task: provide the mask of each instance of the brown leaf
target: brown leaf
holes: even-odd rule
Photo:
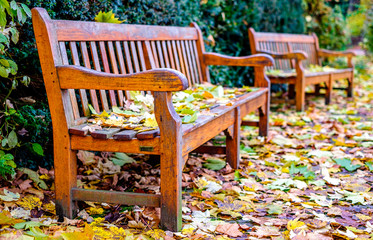
[[[280,234],[279,229],[276,227],[270,227],[265,226],[261,227],[256,227],[256,231],[254,232],[250,232],[250,235],[258,236],[260,238],[264,237],[279,236]]]
[[[23,191],[27,189],[33,187],[31,186],[32,180],[28,179],[19,184],[19,188]]]
[[[225,234],[232,237],[240,237],[244,234],[240,231],[239,230],[240,226],[236,223],[232,224],[228,223],[224,224],[219,224],[216,229],[217,232]]]

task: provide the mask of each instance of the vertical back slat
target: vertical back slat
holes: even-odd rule
[[[73,115],[74,119],[78,119],[80,117],[79,110],[77,103],[76,94],[74,89],[68,89],[68,94],[71,102],[73,113]],[[59,42],[62,61],[63,65],[69,65],[69,63],[66,49],[65,42]]]
[[[182,55],[181,53],[181,55],[184,63],[186,75],[185,73],[186,77],[187,76],[190,86],[193,85],[193,84],[190,72],[189,62],[185,47],[184,41],[179,41],[181,48]]]
[[[155,46],[155,41],[152,41],[150,42],[152,51],[153,58],[155,62],[154,63],[156,67],[157,68],[161,67],[160,66],[158,58],[157,49],[156,44]]]
[[[80,46],[82,55],[83,63],[85,67],[91,69],[91,65],[89,56],[86,42],[80,42]],[[93,106],[96,112],[100,112],[100,111],[97,98],[96,90],[92,89],[90,90],[89,90],[92,106]]]
[[[178,54],[178,49],[177,49],[175,40],[172,40],[171,42],[173,54],[175,57],[175,64],[176,70],[181,71],[179,72],[183,72],[181,66],[180,62],[179,59],[180,61],[180,56]]]
[[[121,45],[119,41],[115,41],[115,45],[116,55],[118,60],[120,73],[122,74],[126,74],[126,72],[124,60],[123,53]],[[119,104],[122,107],[124,103],[123,104],[124,99],[123,92],[124,91],[120,90],[116,93],[118,94]]]
[[[194,84],[198,84],[199,82],[199,77],[197,69],[197,59],[195,59],[199,57],[196,57],[195,52],[193,50],[191,41],[190,40],[186,42],[187,45],[190,53],[192,65],[192,70],[194,77]]]
[[[163,55],[161,46],[160,41],[156,41],[156,49],[158,54],[159,60],[158,58],[159,62],[159,65],[161,68],[165,68],[165,64],[164,57]]]
[[[180,44],[180,42],[178,39],[176,42],[177,50],[180,62],[181,70],[182,73],[187,76],[188,82],[189,82],[189,86],[191,86],[190,78],[186,70],[185,65],[185,60],[183,56],[182,51]]]
[[[146,69],[146,65],[145,61],[144,54],[141,41],[137,41],[136,43],[137,45],[138,53],[140,61],[141,71],[145,71]]]
[[[200,61],[198,55],[196,43],[196,41],[192,41],[192,46],[194,54],[194,55],[196,58],[196,62],[198,74],[199,78],[198,77],[199,81],[197,81],[201,84],[203,82],[201,70],[201,66]]]
[[[171,67],[172,69],[176,69],[176,66],[174,57],[172,49],[171,43],[170,41],[166,41],[168,54],[169,56]]]
[[[108,73],[110,73],[111,72],[109,63],[108,59],[107,54],[105,43],[104,41],[100,41],[99,44],[100,51],[102,63],[103,63],[104,71]],[[114,90],[109,90],[109,96],[110,102],[112,106],[116,106],[116,103],[115,94]],[[108,109],[104,109],[107,110],[108,112]]]
[[[90,112],[88,105],[88,101],[86,91],[85,89],[79,89],[80,96],[82,105],[82,108],[84,116],[89,116]],[[79,66],[81,65],[80,62],[79,56],[76,44],[77,43],[72,41],[69,43],[72,56],[73,64]]]
[[[127,65],[128,72],[131,74],[134,73],[133,65],[132,63],[131,56],[128,44],[128,42],[126,41],[123,42],[125,57]]]
[[[163,52],[164,60],[165,60],[165,64],[166,68],[170,68],[171,67],[169,58],[166,45],[166,41],[162,41],[161,43]]]
[[[130,43],[131,53],[133,54],[131,54],[133,62],[135,69],[134,69],[136,73],[139,72],[140,72],[140,68],[139,61],[136,48],[135,42],[131,41]]]
[[[115,74],[119,74],[118,66],[116,58],[116,56],[114,48],[113,42],[110,41],[106,44],[108,44],[109,57],[111,66],[112,68],[112,72]],[[111,91],[110,97],[112,106],[117,106],[116,95],[115,96],[115,91]],[[117,91],[120,92],[122,91]]]
[[[91,53],[95,70],[100,71],[101,71],[100,61],[98,51],[96,46],[96,42],[91,41],[90,44]],[[107,100],[106,91],[104,90],[100,90],[100,98],[103,111],[104,110],[108,111],[109,109],[108,103]]]

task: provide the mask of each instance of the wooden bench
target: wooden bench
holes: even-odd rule
[[[297,111],[303,111],[305,102],[305,88],[309,85],[315,85],[315,93],[319,95],[320,83],[325,83],[326,92],[325,97],[325,103],[329,104],[333,87],[333,82],[337,80],[346,79],[348,82],[348,87],[342,89],[347,90],[348,97],[352,97],[353,85],[353,77],[354,67],[352,61],[352,57],[356,55],[352,52],[346,51],[342,52],[325,50],[319,48],[318,39],[316,35],[286,34],[277,33],[257,32],[251,27],[249,31],[250,47],[253,54],[264,53],[271,55],[275,60],[274,66],[267,69],[277,69],[286,72],[295,68],[294,74],[288,74],[284,76],[267,75],[272,83],[289,84],[289,96],[293,98],[295,89],[295,102]],[[325,72],[307,72],[307,68],[312,64],[321,66],[321,59],[327,57],[347,57],[348,68]]]
[[[243,117],[251,112],[259,110],[259,122],[245,122],[241,124],[259,127],[259,134],[266,137],[268,129],[269,82],[264,73],[264,67],[272,65],[273,59],[269,56],[261,54],[244,57],[231,57],[205,52],[201,32],[196,24],[186,27],[170,27],[57,20],[51,20],[45,9],[35,7],[32,11],[33,24],[53,125],[55,182],[56,196],[56,210],[59,216],[74,217],[77,211],[76,201],[88,201],[114,203],[119,204],[161,207],[161,225],[176,232],[181,229],[181,180],[182,170],[190,152],[198,150],[226,153],[227,161],[236,169],[239,164],[240,123]],[[161,181],[160,194],[147,194],[92,190],[77,188],[76,178],[77,170],[76,150],[120,152],[160,155]],[[210,81],[208,65],[251,66],[255,68],[256,78],[255,85],[260,88],[256,91],[246,93],[232,101],[229,106],[221,105],[211,110],[212,115],[200,116],[194,124],[183,124],[172,103],[172,92],[184,90],[189,86]],[[159,129],[159,133],[123,134],[127,137],[117,137],[122,133],[109,132],[105,134],[101,132],[94,132],[90,135],[85,131],[78,131],[80,126],[85,123],[90,113],[88,103],[98,112],[109,111],[112,106],[123,107],[123,100],[129,98],[127,90],[151,91],[154,97],[154,110]],[[199,147],[222,131],[226,133],[226,148]]]

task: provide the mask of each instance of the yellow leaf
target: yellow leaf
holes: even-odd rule
[[[102,208],[90,207],[91,208],[87,209],[87,212],[91,215],[97,215],[102,214],[104,213],[104,209]]]
[[[373,219],[372,218],[372,217],[362,214],[356,214],[355,216],[359,218],[360,220],[365,221]]]
[[[304,226],[305,224],[304,222],[295,220],[292,220],[288,222],[287,225],[287,229],[289,230],[293,230],[300,227]]]
[[[12,225],[16,223],[24,222],[24,220],[20,219],[16,219],[12,218],[10,212],[8,211],[3,211],[1,212],[0,213],[0,226],[4,225],[8,226],[6,225]]]
[[[67,233],[62,233],[61,236],[62,236],[64,240],[92,240],[94,236],[94,232],[92,228],[87,224],[86,223],[84,230],[81,232],[75,231],[77,232]]]
[[[27,210],[31,210],[35,208],[41,208],[42,204],[41,200],[37,197],[36,197],[29,195],[17,201],[17,205],[21,206],[22,207]]]
[[[186,228],[182,230],[182,234],[187,235],[192,235],[194,233],[195,229],[196,228],[191,227],[190,228]]]
[[[210,93],[211,92],[206,91],[201,95],[206,99],[211,99],[215,97]]]

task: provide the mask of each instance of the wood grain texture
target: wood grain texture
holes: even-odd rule
[[[78,89],[82,88],[83,89],[88,87],[92,89],[102,89],[125,90],[163,91],[176,91],[185,90],[188,86],[186,78],[176,70],[168,69],[158,69],[146,71],[139,73],[125,75],[106,73],[93,70],[78,66],[58,66],[56,67],[59,78],[61,89],[67,89],[71,88]]]
[[[260,50],[256,52],[269,55],[272,57],[276,59],[295,59],[302,60],[307,59],[308,56],[306,52],[302,51],[296,51],[285,53],[279,53],[273,52],[266,50],[268,51],[260,51]],[[282,69],[281,67],[278,68]]]
[[[87,201],[98,202],[118,204],[125,205],[139,205],[155,207],[160,207],[160,195],[152,194],[137,193],[125,192],[119,192],[99,190],[82,189],[78,188],[72,188],[72,195],[74,200]]]
[[[214,65],[235,66],[249,66],[258,67],[267,66],[271,66],[275,63],[274,62],[273,58],[267,55],[263,54],[259,54],[243,57],[232,57],[216,53],[204,53],[203,56],[205,64],[210,65]]]

